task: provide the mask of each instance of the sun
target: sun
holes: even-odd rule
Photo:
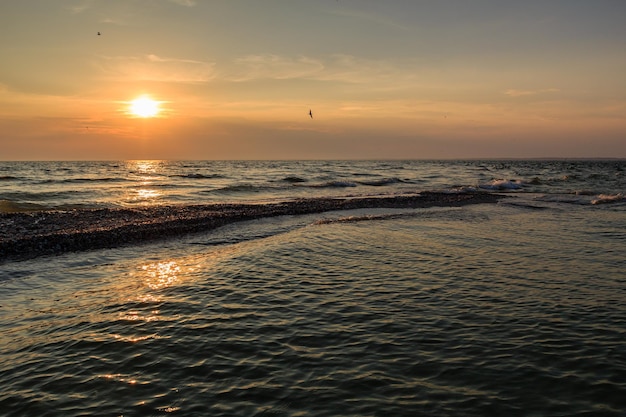
[[[129,107],[129,112],[133,115],[139,117],[145,118],[149,118],[157,116],[160,110],[159,106],[160,102],[154,100],[147,96],[141,96],[131,101]]]

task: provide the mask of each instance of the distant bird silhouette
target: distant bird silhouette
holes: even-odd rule
[[[99,32],[97,32],[97,35],[99,36],[102,34]]]
[[[312,111],[311,109],[309,112],[310,117],[313,118]]]

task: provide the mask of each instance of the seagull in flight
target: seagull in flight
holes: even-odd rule
[[[313,118],[312,111],[311,109],[309,112],[310,117]]]

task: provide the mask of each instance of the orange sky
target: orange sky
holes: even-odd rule
[[[623,25],[626,3],[605,0],[589,2],[575,0],[544,2],[460,1],[434,2],[331,0],[310,1],[288,0],[210,2],[197,0],[25,0],[0,4],[0,145],[1,160],[144,159],[254,159],[626,157],[626,30]],[[144,94],[159,102],[160,111],[155,117],[141,118],[128,111],[132,101]]]

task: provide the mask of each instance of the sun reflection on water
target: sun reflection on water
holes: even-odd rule
[[[139,189],[137,190],[136,191],[136,195],[135,199],[143,201],[148,200],[154,200],[163,194],[161,192],[151,189]],[[149,183],[145,185],[150,185]]]
[[[130,171],[142,175],[150,174],[154,174],[158,173],[161,169],[160,168],[164,161],[158,160],[135,160],[133,161],[127,161],[127,164]]]
[[[175,261],[159,261],[138,266],[137,272],[132,274],[138,278],[134,281],[137,286],[137,290],[124,301],[128,308],[118,312],[117,317],[119,322],[124,323],[122,334],[112,334],[116,340],[133,343],[163,337],[157,334],[124,334],[126,331],[141,327],[143,323],[157,322],[170,320],[172,317],[163,317],[161,310],[162,298],[160,291],[179,283],[182,270],[181,266]]]
[[[142,384],[146,384],[146,382],[141,382],[131,376],[126,374],[116,373],[114,374],[105,374],[99,375],[99,377],[104,379],[125,383],[131,385]]]
[[[158,339],[162,338],[159,335],[155,334],[146,335],[138,336],[126,336],[118,334],[115,334],[111,336],[116,340],[117,340],[130,343],[135,343],[148,340],[154,339]]]
[[[153,203],[161,197],[163,193],[154,188],[157,182],[162,170],[163,161],[157,160],[139,160],[135,161],[127,161],[127,165],[128,171],[134,175],[137,182],[141,188],[130,189],[125,200],[135,204],[139,203],[144,205]]]
[[[151,289],[156,290],[172,286],[178,282],[178,275],[181,271],[181,267],[174,261],[168,261],[164,262],[158,262],[145,265],[141,268],[145,273],[146,285]]]

